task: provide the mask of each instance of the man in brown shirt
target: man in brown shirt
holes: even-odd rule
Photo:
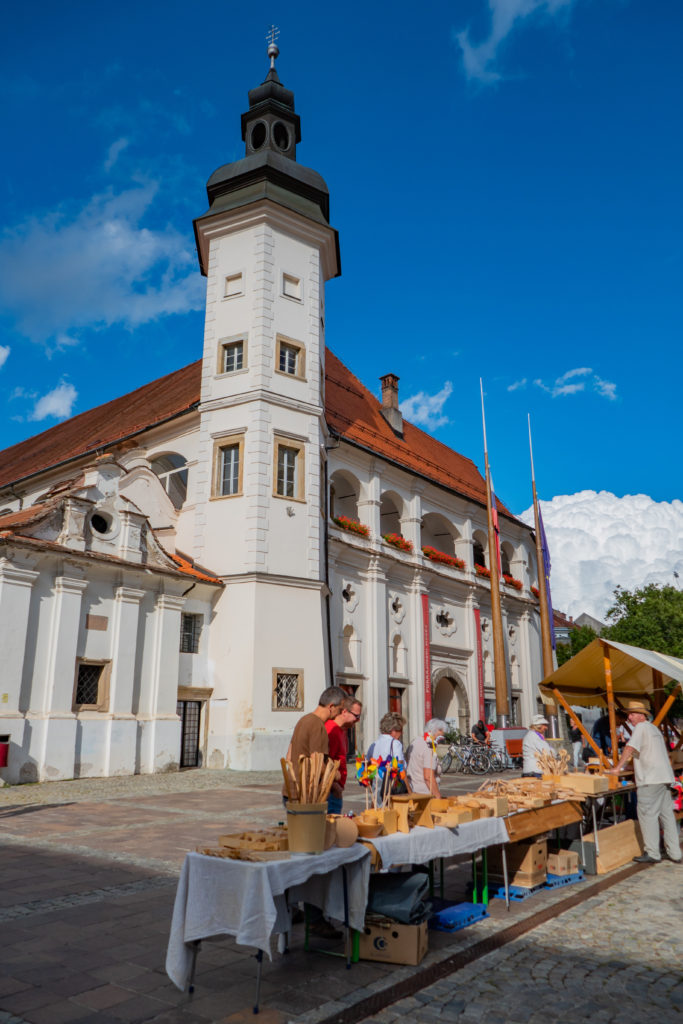
[[[324,723],[338,714],[347,695],[340,687],[333,686],[324,690],[314,711],[303,716],[295,727],[286,758],[292,762],[298,781],[299,777],[299,757],[318,752],[328,755],[329,751],[328,735]],[[283,797],[287,791],[283,789]]]

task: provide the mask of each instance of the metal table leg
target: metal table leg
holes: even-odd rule
[[[348,971],[351,967],[351,952],[350,945],[349,922],[348,886],[346,865],[342,865],[343,896],[344,906],[344,947],[346,962],[346,967]]]
[[[508,912],[510,908],[509,883],[506,851],[506,844],[501,844],[502,858],[503,874],[505,893],[506,908]]]
[[[198,953],[201,947],[201,940],[197,940],[192,943],[193,948],[192,953],[192,959],[188,987],[189,994],[194,994],[194,982],[196,967]]]
[[[260,991],[263,955],[263,951],[259,949],[256,954],[257,966],[255,1003],[253,1009],[253,1014],[258,1014],[259,1012]]]
[[[479,902],[478,897],[478,880],[477,875],[476,852],[472,854],[472,900],[473,904],[477,904]]]
[[[596,802],[593,798],[591,801],[591,805],[593,824],[594,843],[595,847],[596,859],[599,854],[598,830],[596,808]]]
[[[482,902],[484,906],[488,906],[489,901],[488,876],[487,851],[485,847],[481,850],[482,856]]]

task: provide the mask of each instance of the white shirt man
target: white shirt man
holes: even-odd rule
[[[542,776],[536,757],[537,753],[545,752],[552,755],[552,749],[545,738],[549,724],[543,715],[536,715],[532,720],[530,728],[524,737],[522,746],[523,758],[523,777],[532,777],[541,778]]]
[[[632,758],[637,789],[637,814],[643,838],[645,853],[633,859],[642,863],[653,863],[661,861],[660,846],[660,822],[668,859],[680,864],[682,859],[670,788],[675,780],[661,732],[649,721],[649,708],[642,700],[627,701],[628,721],[632,728],[632,733],[617,765],[609,773],[615,774],[622,770]]]

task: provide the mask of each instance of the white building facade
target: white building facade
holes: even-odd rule
[[[263,84],[249,94],[250,107],[241,119],[246,158],[215,171],[207,186],[210,209],[194,223],[201,270],[208,279],[202,360],[0,453],[0,642],[7,653],[0,695],[0,741],[8,744],[7,782],[158,771],[196,765],[247,770],[277,767],[299,715],[313,708],[323,688],[337,681],[364,702],[365,714],[354,741],[363,750],[376,735],[380,718],[390,707],[406,715],[409,737],[421,733],[426,716],[450,717],[464,731],[479,717],[495,719],[484,482],[472,463],[401,419],[397,377],[384,377],[382,404],[325,347],[325,283],[340,274],[338,235],[329,223],[329,196],[322,177],[295,162],[300,129],[293,98],[272,68]],[[535,684],[542,675],[533,537],[527,527],[501,509],[503,605],[512,718],[522,724],[536,711]]]

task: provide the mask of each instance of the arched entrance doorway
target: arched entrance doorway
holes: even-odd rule
[[[450,669],[440,669],[434,673],[432,682],[433,688],[433,695],[432,704],[434,717],[454,720],[462,734],[469,735],[470,720],[469,705],[465,688],[463,684]]]

